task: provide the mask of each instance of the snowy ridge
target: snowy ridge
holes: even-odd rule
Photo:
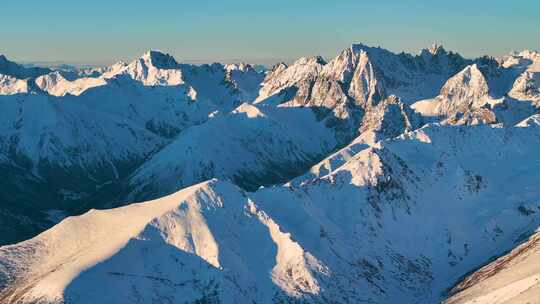
[[[143,303],[153,297],[177,301],[216,300],[226,303],[249,301],[265,303],[304,301],[310,303],[346,303],[366,301],[381,303],[407,302],[434,303],[443,299],[445,292],[457,279],[495,254],[505,252],[523,234],[540,225],[540,218],[534,213],[523,213],[521,208],[536,208],[540,194],[535,186],[539,170],[536,158],[540,141],[540,127],[503,128],[494,126],[462,127],[431,125],[360,151],[343,164],[326,175],[300,185],[266,188],[253,193],[246,193],[227,183],[214,181],[197,185],[156,201],[104,211],[93,211],[81,217],[68,218],[52,229],[26,242],[0,248],[2,300],[24,303],[38,299],[48,302],[77,300],[80,304],[101,301],[104,294],[118,303]],[[69,232],[84,228],[93,238],[79,239]],[[116,225],[128,220],[121,230]],[[67,245],[67,251],[54,250]]]
[[[109,300],[115,303],[179,302],[266,303],[437,303],[451,296],[447,291],[474,269],[509,250],[540,226],[538,197],[540,131],[539,92],[540,54],[528,50],[498,59],[485,56],[471,61],[436,45],[415,55],[398,53],[357,43],[328,61],[318,56],[301,58],[289,66],[280,63],[264,74],[247,64],[182,64],[166,53],[150,51],[130,62],[89,70],[27,69],[0,56],[0,169],[5,175],[0,181],[0,244],[14,244],[0,247],[0,303],[99,303]],[[537,273],[507,281],[480,272],[462,283],[456,298],[512,299],[536,284]],[[495,284],[489,295],[481,294],[493,282],[510,282],[507,289]],[[101,211],[92,208],[111,208],[139,201],[147,202]]]
[[[204,124],[190,128],[180,135],[169,145],[151,158],[132,175],[129,182],[135,189],[133,194],[138,199],[159,196],[159,193],[169,193],[186,186],[214,177],[232,181],[246,189],[255,189],[262,185],[270,185],[287,181],[291,177],[300,174],[338,144],[333,131],[317,121],[312,111],[308,109],[257,107],[257,105],[243,104],[229,114],[215,118]],[[211,141],[201,141],[200,138],[211,138],[215,134],[222,134]],[[308,133],[305,129],[313,131]],[[130,195],[129,200],[134,199]]]
[[[234,303],[245,301],[269,302],[280,297],[307,295],[320,292],[312,272],[325,272],[318,261],[294,242],[288,234],[281,232],[279,226],[233,185],[212,181],[188,188],[172,195],[158,200],[107,211],[92,211],[82,216],[68,218],[52,229],[27,242],[15,254],[13,246],[0,248],[0,284],[10,283],[13,274],[16,279],[14,288],[6,287],[0,294],[3,303],[28,302],[39,301],[50,303],[75,301],[89,303],[102,301],[104,293],[109,295],[109,300],[118,303],[136,302],[144,303],[155,297],[173,299],[177,301],[214,300],[221,299]],[[141,265],[143,269],[125,268],[142,257],[149,264]],[[129,286],[125,284],[135,284],[129,294],[117,293]],[[78,235],[92,234],[91,238],[80,240]],[[122,229],[116,229],[114,223],[122,220]],[[153,281],[158,284],[148,288],[143,287]],[[152,259],[146,254],[149,249],[154,254]],[[87,284],[95,279],[103,284]],[[39,248],[41,255],[36,256],[34,250]],[[139,271],[153,271],[143,275]],[[259,245],[252,244],[256,239]],[[172,264],[179,268],[174,270]]]
[[[38,232],[47,226],[31,224],[48,218],[50,208],[64,212],[83,211],[93,206],[114,206],[125,200],[144,200],[159,197],[216,176],[250,189],[282,183],[305,173],[323,159],[336,164],[330,155],[352,142],[370,144],[416,129],[426,122],[461,124],[501,123],[510,127],[539,111],[534,99],[537,85],[533,80],[538,70],[538,55],[528,50],[496,61],[490,58],[468,60],[437,45],[422,51],[419,55],[395,54],[384,49],[358,44],[346,49],[328,62],[317,56],[300,59],[290,66],[279,64],[265,74],[246,64],[215,64],[199,66],[179,63],[171,55],[151,50],[129,63],[119,62],[109,67],[78,71],[53,71],[46,69],[26,69],[11,62],[4,64],[4,72],[31,77],[0,76],[0,107],[4,114],[0,120],[0,166],[11,177],[0,183],[0,189],[30,189],[21,197],[15,197],[8,191],[0,192],[0,200],[9,210],[8,223],[23,223],[20,227],[35,227]],[[419,117],[408,105],[419,98],[432,98],[412,106],[425,117]],[[38,212],[28,219],[28,209],[15,201],[23,201]],[[445,105],[445,116],[436,111],[440,102]],[[115,142],[114,137],[130,132],[125,140]],[[22,239],[9,230],[7,239]],[[61,168],[62,175],[53,174],[55,168]],[[202,135],[213,140],[200,140]],[[111,126],[109,131],[99,126]],[[486,85],[489,97],[485,97]]]
[[[104,85],[107,83],[105,79],[101,78],[90,78],[92,77],[79,78],[73,81],[70,81],[64,78],[60,72],[56,71],[36,78],[35,82],[38,88],[54,96],[64,96],[67,94],[75,95],[79,95],[85,91],[90,88],[99,86]]]

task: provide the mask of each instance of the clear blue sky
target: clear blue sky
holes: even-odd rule
[[[515,50],[540,48],[540,0],[435,0],[431,1],[409,0],[324,0],[156,0],[152,1],[134,0],[18,0],[3,2],[0,9],[0,52],[13,59],[25,61],[58,61],[88,63],[107,63],[121,59],[129,60],[152,48],[169,52],[179,60],[232,61],[243,59],[249,62],[263,62],[294,59],[300,56],[313,55],[334,56],[342,49],[355,42],[379,45],[392,50],[416,52],[434,42],[441,42],[447,49],[458,51],[468,57],[484,54],[499,55]]]

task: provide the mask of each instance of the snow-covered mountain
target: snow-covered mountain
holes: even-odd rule
[[[184,64],[160,51],[150,51],[128,63],[119,62],[106,68],[67,71],[24,67],[0,57],[0,210],[0,245],[11,244],[0,248],[0,303],[142,303],[153,302],[296,303],[433,303],[471,299],[485,291],[483,286],[507,280],[475,274],[449,293],[466,275],[508,250],[540,226],[537,215],[539,168],[537,157],[540,144],[540,54],[527,50],[497,59],[489,57],[466,59],[437,45],[411,56],[357,43],[328,61],[319,56],[301,58],[290,65],[278,64],[264,73],[247,64]],[[84,212],[92,209],[119,207],[108,210]]]
[[[65,76],[65,72],[40,69],[28,69],[10,62],[1,68],[0,89],[0,163],[7,178],[0,182],[0,200],[3,210],[0,243],[16,241],[36,233],[53,224],[49,219],[49,212],[83,210],[104,202],[94,203],[93,196],[99,201],[106,201],[122,194],[119,184],[148,157],[165,146],[177,135],[189,127],[201,124],[214,117],[230,111],[245,98],[252,98],[245,93],[264,77],[245,64],[230,76],[222,65],[202,66],[179,65],[172,57],[152,50],[129,64],[118,63],[93,75]],[[13,195],[11,189],[16,189],[21,194]]]
[[[434,303],[444,299],[447,289],[471,269],[512,247],[514,242],[540,225],[540,216],[523,210],[536,210],[539,194],[536,185],[540,172],[536,158],[540,144],[540,124],[531,124],[534,118],[518,127],[430,125],[360,151],[344,164],[325,175],[300,185],[265,188],[249,194],[229,183],[215,180],[190,187],[158,200],[104,211],[93,211],[78,217],[71,217],[33,239],[15,245],[0,247],[0,299],[6,303],[57,303],[64,302],[91,303],[109,301],[117,303],[145,303],[151,301],[194,302],[201,301],[274,303],[278,302],[339,303],[364,302],[389,303]]]
[[[7,95],[20,93],[24,93],[28,92],[28,84],[26,80],[19,79],[10,75],[0,74],[0,94],[3,95]]]
[[[496,60],[486,58],[468,60],[437,45],[421,51],[420,55],[396,54],[382,49],[359,44],[346,49],[328,62],[320,57],[302,58],[290,65],[279,64],[264,74],[245,64],[217,64],[197,66],[179,63],[170,55],[152,50],[129,63],[119,62],[109,67],[71,72],[34,68],[28,69],[4,59],[0,90],[0,106],[5,114],[0,118],[2,155],[0,162],[12,176],[4,188],[29,189],[23,203],[43,215],[20,222],[49,222],[49,212],[58,213],[59,205],[64,212],[83,211],[93,206],[113,206],[125,201],[156,198],[214,177],[230,181],[246,189],[285,183],[298,176],[326,170],[342,162],[352,140],[359,146],[372,145],[385,138],[391,138],[431,121],[455,124],[502,123],[512,125],[538,111],[533,95],[538,86],[533,80],[540,65],[537,53],[526,51]],[[3,218],[12,224],[25,217],[29,208],[25,207]],[[13,210],[10,190],[0,191],[1,200]],[[47,224],[40,224],[32,231],[41,231]],[[3,239],[19,240],[26,237],[16,236]],[[63,174],[52,174],[58,167]],[[67,176],[75,177],[66,183]]]
[[[178,135],[174,141],[143,164],[129,179],[129,187],[135,190],[125,199],[128,201],[150,199],[214,177],[230,181],[246,190],[254,190],[259,187],[284,183],[301,174],[333,151],[349,143],[352,138],[360,134],[365,142],[373,143],[384,138],[395,137],[407,130],[412,130],[422,126],[422,118],[405,105],[396,97],[391,97],[381,101],[362,115],[342,118],[326,114],[321,120],[319,107],[299,107],[282,104],[278,106],[263,104],[243,104],[232,112],[203,124],[193,127]],[[214,138],[207,141],[201,138]]]
[[[538,102],[538,84],[536,74],[540,66],[540,56],[537,52],[523,51],[523,52],[502,58],[498,61],[487,57],[477,59],[475,63],[467,66],[457,74],[448,79],[437,96],[433,98],[419,101],[412,105],[414,109],[426,116],[438,117],[447,123],[456,124],[470,124],[501,123],[512,125],[537,112],[540,106]]]
[[[190,128],[176,137],[174,141],[161,151],[155,154],[138,169],[130,179],[130,184],[134,191],[128,200],[158,197],[163,193],[170,193],[187,186],[215,177],[232,181],[243,188],[253,190],[262,185],[269,185],[283,183],[300,174],[338,145],[334,133],[317,120],[314,114],[310,109],[259,107],[245,103],[236,109],[232,113],[215,118],[204,124]],[[213,140],[200,140],[204,138],[210,138]]]

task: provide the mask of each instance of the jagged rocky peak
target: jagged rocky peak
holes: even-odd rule
[[[144,61],[147,65],[162,69],[171,69],[178,68],[178,63],[171,54],[164,53],[160,51],[154,50],[149,50],[141,56],[140,60]]]
[[[377,103],[385,95],[382,83],[371,57],[371,52],[380,52],[380,49],[373,48],[360,44],[356,44],[344,50],[335,58],[325,65],[321,74],[326,81],[336,81],[340,83],[347,96],[354,100],[356,104],[364,108]],[[377,57],[377,54],[372,55]]]
[[[113,77],[119,74],[129,74],[134,80],[141,81],[144,85],[148,85],[152,86],[157,85],[179,85],[184,83],[182,72],[178,63],[171,55],[154,50],[150,50],[137,59],[132,62],[128,65],[124,67],[120,65],[113,69],[108,73],[108,77]]]
[[[524,58],[537,61],[540,61],[540,52],[534,50],[530,50],[526,49],[518,53],[517,55]]]
[[[353,77],[363,73],[366,71],[373,76],[374,76],[376,65],[380,62],[383,57],[393,55],[391,52],[378,47],[371,47],[364,44],[353,44],[352,46],[344,50],[336,57],[327,64],[322,72],[324,76],[332,78],[341,82],[347,86]]]
[[[486,103],[489,97],[489,90],[487,82],[484,76],[476,64],[468,66],[447,81],[441,90],[440,95],[436,98],[439,100],[438,111],[440,115],[450,115],[459,112],[464,113],[471,109],[480,107]]]
[[[445,55],[448,53],[447,52],[442,45],[437,43],[433,43],[432,46],[426,49],[421,50],[421,56],[423,56],[423,57],[427,55],[434,56]]]
[[[356,68],[349,84],[348,94],[360,105],[365,108],[375,105],[385,96],[382,80],[378,77],[377,72],[367,53],[363,52],[359,57]]]
[[[530,70],[540,72],[540,54],[538,51],[530,50],[524,50],[520,52],[513,52],[510,54],[502,57],[498,59],[502,66],[509,68],[520,68],[524,70]]]
[[[353,46],[344,50],[336,57],[329,62],[325,67],[323,73],[326,76],[331,77],[335,79],[340,81],[345,82],[351,77],[357,64],[358,57],[357,53],[353,50],[354,46]]]
[[[485,79],[477,64],[473,64],[466,67],[448,81],[444,88],[448,89],[454,86],[460,87],[462,85],[468,86],[472,88],[484,88],[484,86],[487,86]]]
[[[463,58],[460,54],[451,51],[447,51],[442,45],[435,43],[430,48],[422,49],[419,55],[412,57],[412,61],[419,67],[422,73],[427,73],[438,74],[444,77],[449,77],[465,67],[473,63],[473,61],[468,59]]]
[[[521,100],[531,100],[536,102],[540,102],[540,73],[528,72],[526,71],[519,76],[515,81],[511,90],[508,95],[514,98]]]
[[[59,83],[68,81],[63,77],[63,76],[61,72],[57,71],[54,71],[50,73],[36,78],[35,82],[38,87],[42,90],[47,91],[48,87],[57,85]]]
[[[315,81],[315,80],[325,66],[324,60],[319,56],[315,56],[313,57],[302,57],[289,66],[283,64],[279,64],[273,68],[271,72],[269,72],[263,82],[257,98],[257,102],[262,101],[270,96],[278,93],[288,87],[294,86],[303,87],[307,89],[311,86],[311,82]],[[303,91],[302,87],[299,91]]]
[[[28,82],[27,80],[18,79],[12,76],[6,75],[0,73],[0,95],[9,95],[21,93],[25,93],[29,91]]]
[[[255,70],[251,64],[245,63],[234,63],[230,64],[225,64],[224,67],[227,72],[235,71],[248,72],[255,71]]]
[[[365,142],[374,143],[385,138],[391,138],[399,135],[404,132],[411,131],[418,128],[423,124],[422,117],[405,104],[396,95],[392,95],[382,100],[376,105],[368,108],[363,118],[360,131],[361,135]]]
[[[498,122],[497,116],[493,111],[490,104],[489,87],[486,79],[476,64],[468,66],[460,72],[448,80],[442,89],[440,94],[436,99],[438,102],[436,113],[446,118],[443,123],[458,125],[466,125],[493,124]]]

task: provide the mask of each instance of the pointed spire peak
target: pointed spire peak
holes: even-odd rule
[[[421,50],[420,55],[424,57],[424,58],[428,57],[432,57],[441,55],[445,55],[448,54],[447,52],[441,44],[437,43],[433,43],[429,48]]]
[[[481,75],[481,72],[477,64],[478,63],[473,63],[475,64],[468,65],[468,66],[464,68],[463,72],[471,74],[474,73],[480,73]]]
[[[242,72],[246,72],[254,69],[252,65],[247,63],[232,63],[228,64],[225,64],[224,66],[225,70],[229,72],[232,71],[237,70]]]
[[[540,52],[533,50],[525,49],[516,55],[522,57],[526,59],[536,59],[540,58]]]
[[[485,79],[484,75],[476,63],[473,64],[469,65],[468,65],[453,77],[450,80],[454,78],[457,79],[462,79],[462,81],[466,82],[470,81],[474,79],[483,80]]]
[[[427,51],[431,54],[435,56],[441,54],[445,54],[447,53],[443,46],[441,44],[437,43],[433,43],[430,48],[427,49]]]

